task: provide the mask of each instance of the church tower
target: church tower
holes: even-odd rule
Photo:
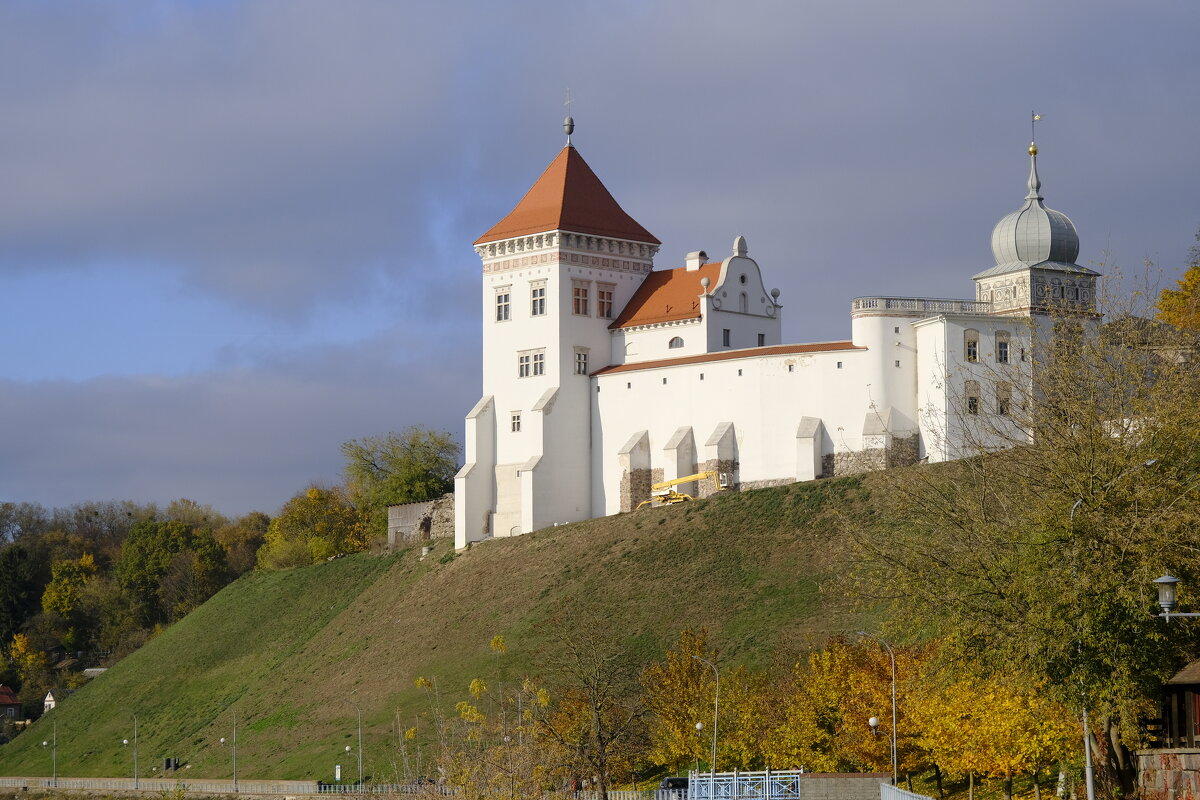
[[[570,141],[574,121],[566,119],[567,143],[513,210],[474,243],[483,267],[481,310],[483,318],[483,395],[466,418],[465,463],[455,480],[455,547],[484,539],[525,533],[560,522],[578,521],[594,516],[591,506],[590,454],[591,372],[610,365],[610,324],[651,270],[660,242],[621,208]]]

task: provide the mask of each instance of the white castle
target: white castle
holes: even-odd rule
[[[655,271],[653,261],[661,243],[621,208],[569,140],[573,123],[567,118],[567,144],[510,213],[474,243],[483,265],[483,395],[466,417],[465,464],[455,479],[455,545],[530,532],[551,525],[632,510],[651,496],[652,485],[710,471],[718,480],[698,479],[677,488],[691,495],[772,485],[926,460],[943,461],[978,452],[965,435],[972,416],[1003,420],[1021,389],[1021,364],[1030,358],[1031,336],[1051,309],[1064,303],[1084,313],[1094,312],[1096,271],[1075,264],[1080,243],[1069,218],[1043,205],[1034,144],[1025,204],[996,224],[991,238],[996,264],[974,275],[975,300],[860,297],[851,302],[851,339],[805,344],[782,344],[780,290],[768,288],[744,238],[738,235],[727,258],[712,260],[702,251],[687,254],[683,267]]]

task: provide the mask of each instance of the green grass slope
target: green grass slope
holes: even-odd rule
[[[410,726],[430,701],[413,683],[418,675],[436,678],[440,692],[450,703],[465,696],[469,679],[514,680],[535,669],[533,656],[544,643],[539,623],[565,604],[612,621],[613,629],[636,658],[655,660],[684,627],[706,627],[725,664],[763,664],[778,646],[853,628],[858,623],[834,595],[820,592],[820,584],[845,566],[839,515],[869,513],[869,479],[850,478],[764,489],[575,524],[481,544],[446,561],[451,545],[444,540],[422,561],[417,547],[386,557],[359,555],[308,568],[246,575],[87,686],[0,750],[1,775],[49,775],[51,755],[41,745],[57,723],[59,773],[70,776],[120,776],[132,773],[132,753],[120,743],[132,735],[132,715],[137,714],[141,773],[172,755],[189,764],[188,779],[228,777],[231,753],[218,740],[231,735],[234,709],[238,719],[238,771],[241,778],[331,779],[334,763],[353,764],[341,751],[356,740],[357,708],[363,713],[366,774],[382,782],[395,778],[395,721]],[[496,634],[505,636],[508,652],[498,657],[487,645]]]

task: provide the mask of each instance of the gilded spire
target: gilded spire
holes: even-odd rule
[[[1037,171],[1037,166],[1036,161],[1038,150],[1036,144],[1031,143],[1029,150],[1031,161],[1031,168],[1028,183],[1029,193],[1025,199],[1042,201],[1044,199],[1040,194],[1041,183]]]

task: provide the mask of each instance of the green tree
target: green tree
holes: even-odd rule
[[[317,563],[339,554],[362,551],[368,547],[367,525],[365,516],[349,499],[344,489],[311,486],[288,501],[271,521],[258,555],[259,567],[278,569]]]
[[[224,553],[207,529],[196,529],[187,523],[175,521],[137,522],[124,541],[116,572],[119,583],[129,595],[137,611],[139,621],[144,627],[174,620],[217,590],[223,584],[224,568]],[[192,583],[181,589],[184,580],[177,578],[164,585],[169,573],[192,570]],[[181,563],[176,560],[181,554],[185,556]]]
[[[80,597],[83,587],[96,575],[97,569],[94,559],[91,554],[85,554],[77,560],[59,561],[52,565],[52,578],[42,594],[42,606],[44,611],[68,618],[72,616]]]
[[[0,641],[9,641],[28,617],[36,612],[42,591],[41,571],[33,553],[22,544],[10,544],[0,548],[0,575],[4,576],[0,583]]]
[[[400,432],[353,440],[342,445],[342,452],[345,458],[344,476],[351,496],[358,505],[370,513],[371,529],[377,536],[386,533],[386,505],[426,501],[451,492],[461,450],[450,434],[412,425]]]

